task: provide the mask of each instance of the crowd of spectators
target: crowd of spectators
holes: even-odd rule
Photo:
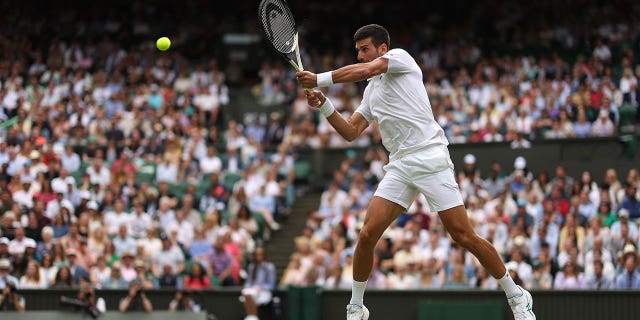
[[[510,142],[513,148],[530,148],[532,140],[543,139],[609,137],[624,132],[635,132],[640,119],[638,111],[640,66],[639,53],[640,26],[635,18],[624,10],[637,11],[639,6],[621,7],[606,7],[593,16],[592,5],[574,9],[584,13],[572,15],[578,21],[568,21],[564,18],[548,21],[541,17],[541,25],[522,30],[529,22],[536,21],[536,15],[554,11],[526,11],[526,4],[513,8],[504,20],[496,19],[482,27],[486,30],[504,30],[490,39],[496,46],[487,46],[487,40],[473,24],[465,23],[449,32],[434,29],[429,19],[422,25],[406,30],[392,23],[387,25],[391,34],[391,47],[400,47],[410,52],[421,68],[435,118],[444,129],[450,143]],[[295,84],[294,72],[286,63],[278,61],[264,64],[257,75],[262,80],[252,91],[265,104],[285,104],[293,116],[291,134],[286,137],[295,144],[314,148],[376,145],[380,140],[376,127],[369,129],[355,142],[349,143],[340,138],[322,117],[318,117],[307,107],[303,92]],[[323,72],[356,62],[350,34],[341,35],[346,43],[338,49],[322,50],[313,24],[306,29],[307,46],[303,47],[302,59],[309,70]],[[364,84],[339,84],[323,89],[339,111],[348,118],[358,106],[364,88]],[[476,21],[487,12],[483,10],[473,10],[469,17],[459,19],[465,21]],[[527,23],[517,23],[527,15]],[[564,7],[558,4],[557,11]]]
[[[252,316],[266,295],[255,288],[255,282],[272,282],[273,267],[247,263],[257,250],[279,227],[294,199],[296,147],[338,147],[346,144],[326,123],[308,108],[301,90],[294,83],[291,68],[277,59],[254,69],[259,72],[253,92],[266,104],[287,104],[289,113],[272,113],[267,121],[224,121],[231,104],[229,89],[247,83],[246,71],[256,60],[243,64],[224,48],[223,34],[256,32],[256,22],[238,21],[234,16],[256,12],[234,3],[229,14],[211,20],[199,17],[213,4],[188,1],[183,8],[166,0],[153,5],[134,0],[126,8],[84,4],[74,9],[47,3],[42,7],[1,4],[0,31],[0,288],[3,307],[24,310],[24,299],[14,290],[24,288],[129,289],[120,307],[150,309],[140,291],[155,288],[180,288],[192,290],[248,284],[243,294],[247,313]],[[390,27],[393,42],[412,52],[423,70],[434,113],[453,143],[512,141],[515,147],[525,147],[534,139],[615,135],[624,121],[624,110],[638,110],[638,27],[633,8],[626,13],[611,6],[593,32],[580,34],[579,21],[537,22],[545,28],[520,29],[521,14],[494,24],[507,38],[476,34],[470,22],[436,32],[446,20],[435,12],[423,23],[395,26],[383,16],[379,22]],[[493,241],[527,287],[561,287],[573,281],[583,287],[599,269],[617,286],[635,286],[635,274],[625,282],[623,269],[630,271],[637,265],[637,203],[630,188],[638,184],[637,171],[629,172],[625,182],[616,182],[615,171],[607,172],[604,185],[593,184],[589,173],[573,181],[559,170],[555,177],[526,171],[507,172],[492,167],[493,179],[465,169],[459,181],[479,232]],[[371,147],[363,164],[350,153],[322,198],[321,208],[310,217],[282,283],[348,288],[353,245],[362,216],[387,159],[374,124],[353,145]],[[420,201],[380,241],[371,287],[470,287],[495,285],[475,261],[451,243],[424,201]],[[325,70],[353,62],[350,33],[357,25],[387,6],[381,1],[372,1],[359,19],[345,19],[360,2],[351,0],[328,4],[319,2],[295,8],[301,14],[317,9],[333,11],[332,18],[355,24],[333,47],[320,45],[303,50],[303,62],[313,70]],[[357,107],[362,84],[332,86],[327,92],[340,112],[348,115]],[[310,21],[302,33],[320,35],[317,44],[329,44],[344,26],[316,32],[319,22]],[[151,39],[169,29],[175,48],[165,54],[155,51]],[[181,291],[171,308],[194,309],[189,295]],[[547,44],[559,51],[522,54],[532,43]],[[489,38],[506,45],[504,51],[521,50],[513,55],[487,50]],[[465,10],[475,24],[485,10]],[[562,54],[586,48],[585,52],[571,56]],[[421,21],[414,11],[407,21]]]
[[[106,15],[87,7],[88,17],[79,9],[52,8],[51,16],[34,14],[31,7],[13,6],[2,13],[8,17],[0,22],[0,289],[3,308],[24,310],[24,301],[19,294],[21,289],[128,289],[130,294],[121,301],[120,310],[152,309],[143,292],[156,288],[184,289],[172,309],[195,309],[188,301],[188,291],[254,283],[256,279],[246,271],[255,250],[268,241],[288,213],[295,196],[293,168],[296,156],[293,146],[282,142],[284,126],[270,128],[226,119],[223,110],[231,104],[228,83],[236,83],[235,70],[219,66],[214,53],[206,54],[203,48],[189,48],[190,41],[197,39],[198,30],[192,30],[174,39],[178,50],[167,53],[156,52],[151,41],[136,41],[158,31],[148,25],[155,14],[138,1],[131,3],[138,18],[126,23],[109,9]],[[56,33],[46,40],[43,35]]]
[[[601,172],[583,172],[577,177],[569,176],[565,167],[557,166],[553,172],[528,170],[525,158],[517,157],[512,166],[504,167],[497,161],[488,168],[477,168],[475,156],[465,155],[464,167],[458,170],[458,180],[472,224],[477,233],[491,242],[503,258],[515,282],[529,289],[640,289],[640,239],[637,231],[640,220],[640,176],[637,168],[629,170],[620,180],[614,168]],[[367,205],[377,183],[382,177],[380,166],[385,163],[384,152],[371,148],[361,162],[351,153],[339,166],[329,187],[322,195],[319,209],[310,213],[303,234],[295,239],[296,250],[281,280],[280,285],[316,285],[326,288],[349,289],[352,281],[353,255],[358,233],[363,223]],[[497,289],[497,283],[481,266],[476,258],[453,242],[423,196],[419,196],[409,210],[394,222],[376,245],[373,271],[367,285],[379,289],[457,289],[466,288]]]

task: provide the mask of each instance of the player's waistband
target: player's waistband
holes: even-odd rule
[[[408,155],[424,152],[428,152],[430,149],[438,147],[445,147],[446,149],[447,144],[441,143],[431,143],[422,145],[418,145],[402,149],[397,151],[389,156],[389,162],[398,160]]]

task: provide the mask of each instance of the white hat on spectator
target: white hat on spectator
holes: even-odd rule
[[[60,155],[64,153],[64,146],[61,144],[57,143],[53,145],[53,152],[56,154]]]
[[[89,201],[87,204],[87,209],[92,210],[96,210],[98,209],[98,205],[96,201]]]
[[[605,110],[601,110],[599,113],[599,117],[603,118],[607,118],[609,116],[609,112]]]
[[[134,262],[134,267],[137,268],[146,268],[144,261],[140,259],[136,259]]]
[[[35,240],[30,238],[26,238],[24,244],[25,248],[34,248],[34,250],[37,246],[36,242]]]
[[[11,269],[11,264],[9,260],[7,259],[0,259],[0,269]]]
[[[413,232],[411,231],[407,231],[405,232],[404,232],[403,236],[403,240],[406,241],[412,241],[414,239]]]
[[[85,199],[89,200],[91,197],[91,193],[87,190],[83,190],[78,193],[80,199]]]
[[[477,194],[479,198],[486,199],[491,196],[489,192],[487,190],[483,189],[479,189],[478,191],[477,189]]]
[[[618,217],[630,218],[629,217],[630,213],[629,212],[627,209],[621,208],[623,209],[620,209],[618,213]]]
[[[77,251],[73,248],[67,248],[65,252],[66,256],[77,256]]]
[[[62,193],[62,194],[66,193],[66,189],[65,189],[64,185],[58,184],[56,184],[52,186],[55,193]]]
[[[198,179],[194,178],[195,177],[191,177],[187,179],[187,183],[190,185],[198,186],[199,182]]]
[[[75,209],[71,203],[69,202],[63,202],[62,205],[63,208],[67,208],[69,211],[69,212],[73,214],[75,210]]]
[[[625,245],[623,249],[623,254],[631,253],[635,253],[636,251],[636,249],[634,245],[629,243]]]
[[[519,247],[525,245],[526,241],[525,237],[521,235],[519,235],[514,238],[514,244]]]
[[[159,193],[158,194],[158,190],[154,187],[149,187],[147,190],[147,195],[151,197],[151,196],[153,197],[157,197]]]
[[[166,203],[167,204],[171,204],[171,198],[167,196],[162,196],[164,197],[161,197],[160,201],[160,205],[162,205]]]
[[[3,217],[5,218],[3,219],[10,219],[15,220],[16,218],[16,213],[10,210],[5,212]]]
[[[67,176],[65,179],[66,184],[70,184],[75,185],[75,178],[71,176]]]
[[[619,254],[625,261],[628,256],[630,256],[637,257],[637,253],[636,248],[633,244],[629,243],[630,244],[626,244],[623,249]]]
[[[29,157],[31,158],[29,159],[39,159],[40,157],[40,153],[36,150],[32,150]]]
[[[467,164],[475,164],[476,160],[476,157],[472,154],[466,154],[464,157],[464,163]]]
[[[7,237],[1,237],[0,240],[0,244],[4,244],[7,245],[11,242],[10,241]]]
[[[274,111],[275,112],[271,112],[270,117],[271,120],[278,120],[282,117],[281,116],[280,112]]]
[[[506,262],[505,266],[507,270],[512,270],[517,272],[518,270],[518,263],[514,261],[511,261],[507,263]]]
[[[405,267],[408,265],[408,261],[409,259],[408,254],[404,253],[404,251],[400,251],[402,252],[399,252],[394,255],[393,262],[396,267]]]

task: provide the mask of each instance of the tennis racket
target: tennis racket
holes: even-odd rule
[[[304,69],[301,61],[298,43],[298,32],[297,32],[294,18],[285,0],[261,0],[259,7],[259,14],[265,34],[275,50],[281,54],[297,71],[303,71]]]

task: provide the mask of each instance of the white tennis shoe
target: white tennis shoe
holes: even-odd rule
[[[347,312],[347,320],[368,320],[369,316],[369,310],[364,306],[362,306],[354,304],[350,304],[346,306]]]
[[[511,308],[514,315],[514,320],[535,320],[536,317],[532,309],[533,303],[531,294],[526,290],[519,286],[518,286],[522,292],[522,295],[512,297],[507,300]]]

